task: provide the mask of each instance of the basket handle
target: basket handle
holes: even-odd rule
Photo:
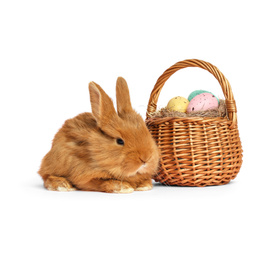
[[[163,73],[158,79],[151,93],[150,98],[148,103],[146,116],[148,120],[151,113],[156,111],[158,98],[161,91],[165,83],[169,78],[172,75],[177,71],[184,68],[191,67],[198,67],[206,70],[210,72],[218,81],[221,87],[224,94],[225,98],[226,105],[229,118],[232,122],[230,128],[233,128],[237,123],[237,113],[236,104],[233,95],[231,87],[229,82],[216,66],[204,61],[195,59],[189,59],[182,61],[178,62],[169,68],[165,71]]]

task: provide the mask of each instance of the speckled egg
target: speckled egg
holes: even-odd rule
[[[190,102],[187,108],[187,113],[190,113],[196,111],[203,111],[207,110],[214,109],[218,108],[218,101],[216,97],[213,94],[209,93],[203,93],[194,97]]]
[[[188,104],[189,106],[189,102],[186,98],[179,96],[173,98],[168,102],[167,106],[167,110],[168,109],[172,111],[185,112],[187,111]]]
[[[219,103],[219,99],[212,93],[208,91],[204,90],[196,90],[191,93],[190,94],[188,98],[189,102],[190,101],[196,96],[203,93],[209,93],[213,95],[217,98],[217,99]]]

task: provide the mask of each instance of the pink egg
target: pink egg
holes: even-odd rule
[[[203,111],[211,109],[215,109],[218,108],[218,101],[216,97],[210,93],[203,93],[194,97],[190,102],[187,108],[187,113],[190,113],[196,111]]]

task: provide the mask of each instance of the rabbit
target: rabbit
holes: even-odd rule
[[[152,189],[152,178],[157,172],[159,161],[159,150],[155,142],[145,124],[141,116],[131,106],[129,91],[127,84],[123,77],[118,77],[116,85],[116,93],[117,113],[114,107],[112,101],[109,97],[99,85],[93,82],[89,82],[89,90],[92,113],[82,113],[71,119],[66,120],[62,127],[54,137],[51,149],[44,157],[38,172],[44,181],[44,185],[48,190],[61,191],[70,191],[74,190],[95,191],[111,193],[130,193],[134,191],[144,191]]]

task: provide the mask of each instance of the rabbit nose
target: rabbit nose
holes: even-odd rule
[[[140,160],[143,164],[144,166],[146,162],[144,162],[146,161],[141,158],[139,158]]]
[[[144,166],[147,162],[149,162],[151,158],[151,155],[150,157],[148,156],[141,156],[143,157],[139,156],[139,159],[141,163],[143,163]]]
[[[139,158],[142,163],[145,164],[145,161],[141,158]]]

